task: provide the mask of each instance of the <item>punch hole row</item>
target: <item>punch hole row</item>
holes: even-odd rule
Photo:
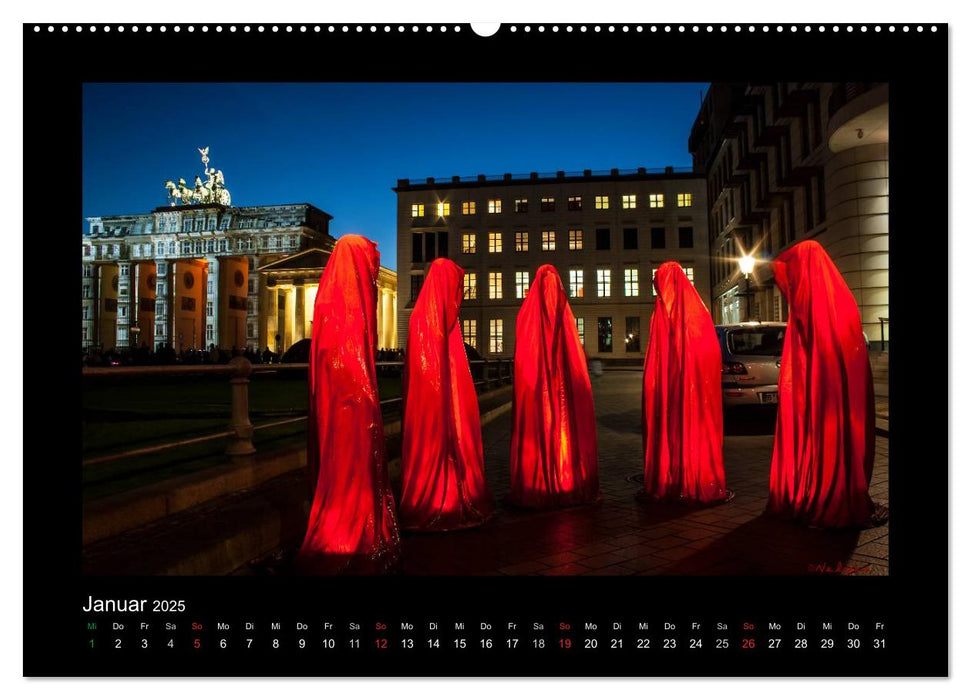
[[[46,32],[88,32],[116,33],[188,32],[271,33],[379,33],[417,33],[448,32],[450,26],[453,32],[463,31],[463,25],[245,25],[127,25],[46,25]],[[512,33],[523,32],[562,32],[598,33],[602,32],[669,33],[772,33],[795,32],[838,33],[897,31],[908,33],[913,30],[920,33],[925,31],[925,25],[845,25],[700,25],[687,25],[510,25],[506,28]],[[45,30],[45,25],[34,25],[33,32],[39,33]],[[931,32],[938,32],[938,26],[930,25],[927,29]]]

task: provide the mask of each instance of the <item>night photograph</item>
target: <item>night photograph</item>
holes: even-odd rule
[[[81,325],[83,574],[94,576],[885,576],[889,574],[889,267],[889,85],[881,82],[547,83],[112,83],[82,85]]]

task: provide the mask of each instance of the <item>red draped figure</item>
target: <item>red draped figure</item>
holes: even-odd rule
[[[723,456],[723,426],[721,384],[722,357],[712,317],[678,262],[666,262],[656,270],[654,282],[657,298],[651,322],[649,343],[644,366],[643,400],[644,472],[645,495],[651,498],[709,504],[725,501],[731,494],[725,487]]]
[[[344,235],[337,241],[321,277],[315,301],[309,368],[308,469],[316,481],[306,535],[295,562],[298,572],[320,574],[376,574],[395,568],[400,557],[400,541],[386,465],[383,425],[374,364],[376,341],[376,281],[379,269],[379,256],[374,243],[359,235]]]
[[[776,283],[787,299],[790,311],[783,350],[779,380],[779,404],[767,511],[820,527],[858,527],[870,524],[875,510],[868,491],[874,460],[875,411],[872,375],[857,302],[829,256],[817,241],[803,241],[779,255],[773,265]]]
[[[459,310],[463,294],[464,270],[449,259],[439,258],[431,264],[411,314],[403,380],[402,493],[398,511],[402,527],[420,530],[448,530],[472,527],[482,524],[494,512],[494,502],[485,480],[479,407],[459,324]]]
[[[511,488],[508,499],[511,503],[536,508],[563,506],[593,502],[599,497],[596,426],[591,385],[584,352],[559,274],[552,265],[543,265],[538,270],[517,317],[514,374],[513,428],[511,451]]]

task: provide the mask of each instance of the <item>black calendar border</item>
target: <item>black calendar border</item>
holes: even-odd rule
[[[24,293],[25,352],[24,565],[25,675],[664,675],[946,675],[948,671],[948,585],[947,392],[938,367],[926,370],[928,361],[947,362],[946,342],[929,354],[924,337],[940,338],[947,325],[946,291],[948,143],[948,25],[869,30],[827,24],[768,31],[688,25],[631,25],[626,33],[620,24],[543,26],[522,24],[514,34],[507,25],[491,38],[478,37],[468,27],[398,32],[383,25],[301,31],[299,25],[265,24],[265,32],[193,27],[124,31],[42,25],[24,24],[25,280],[44,278]],[[891,149],[891,304],[897,309],[891,381],[896,436],[890,440],[892,514],[889,577],[564,577],[328,579],[81,577],[80,380],[74,353],[42,338],[72,337],[80,261],[76,235],[81,218],[81,85],[86,82],[165,82],[171,80],[170,62],[208,54],[226,58],[205,72],[208,81],[567,81],[571,82],[852,80],[890,82]],[[458,656],[445,664],[364,657],[322,667],[278,657],[210,660],[204,665],[180,656],[164,668],[134,659],[115,665],[82,654],[78,644],[79,610],[87,596],[188,599],[194,614],[257,610],[257,614],[312,614],[337,607],[343,616],[363,607],[390,618],[445,610],[449,616],[568,614],[576,619],[614,615],[686,615],[783,616],[791,614],[885,616],[894,643],[878,658],[852,662],[841,657],[822,659],[809,668],[801,660],[781,655],[767,667],[741,659],[697,661],[675,657],[660,664],[596,657],[488,660]],[[64,239],[36,256],[37,213],[42,211],[45,241]],[[926,260],[935,264],[931,275],[913,265]],[[938,427],[925,427],[928,414],[941,417]]]

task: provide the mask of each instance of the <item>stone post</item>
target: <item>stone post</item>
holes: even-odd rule
[[[234,370],[231,380],[232,404],[231,422],[229,427],[234,433],[229,439],[226,454],[232,457],[250,455],[256,451],[252,441],[254,431],[248,415],[248,392],[249,376],[251,372],[251,363],[245,357],[239,356],[232,359],[229,364]]]

